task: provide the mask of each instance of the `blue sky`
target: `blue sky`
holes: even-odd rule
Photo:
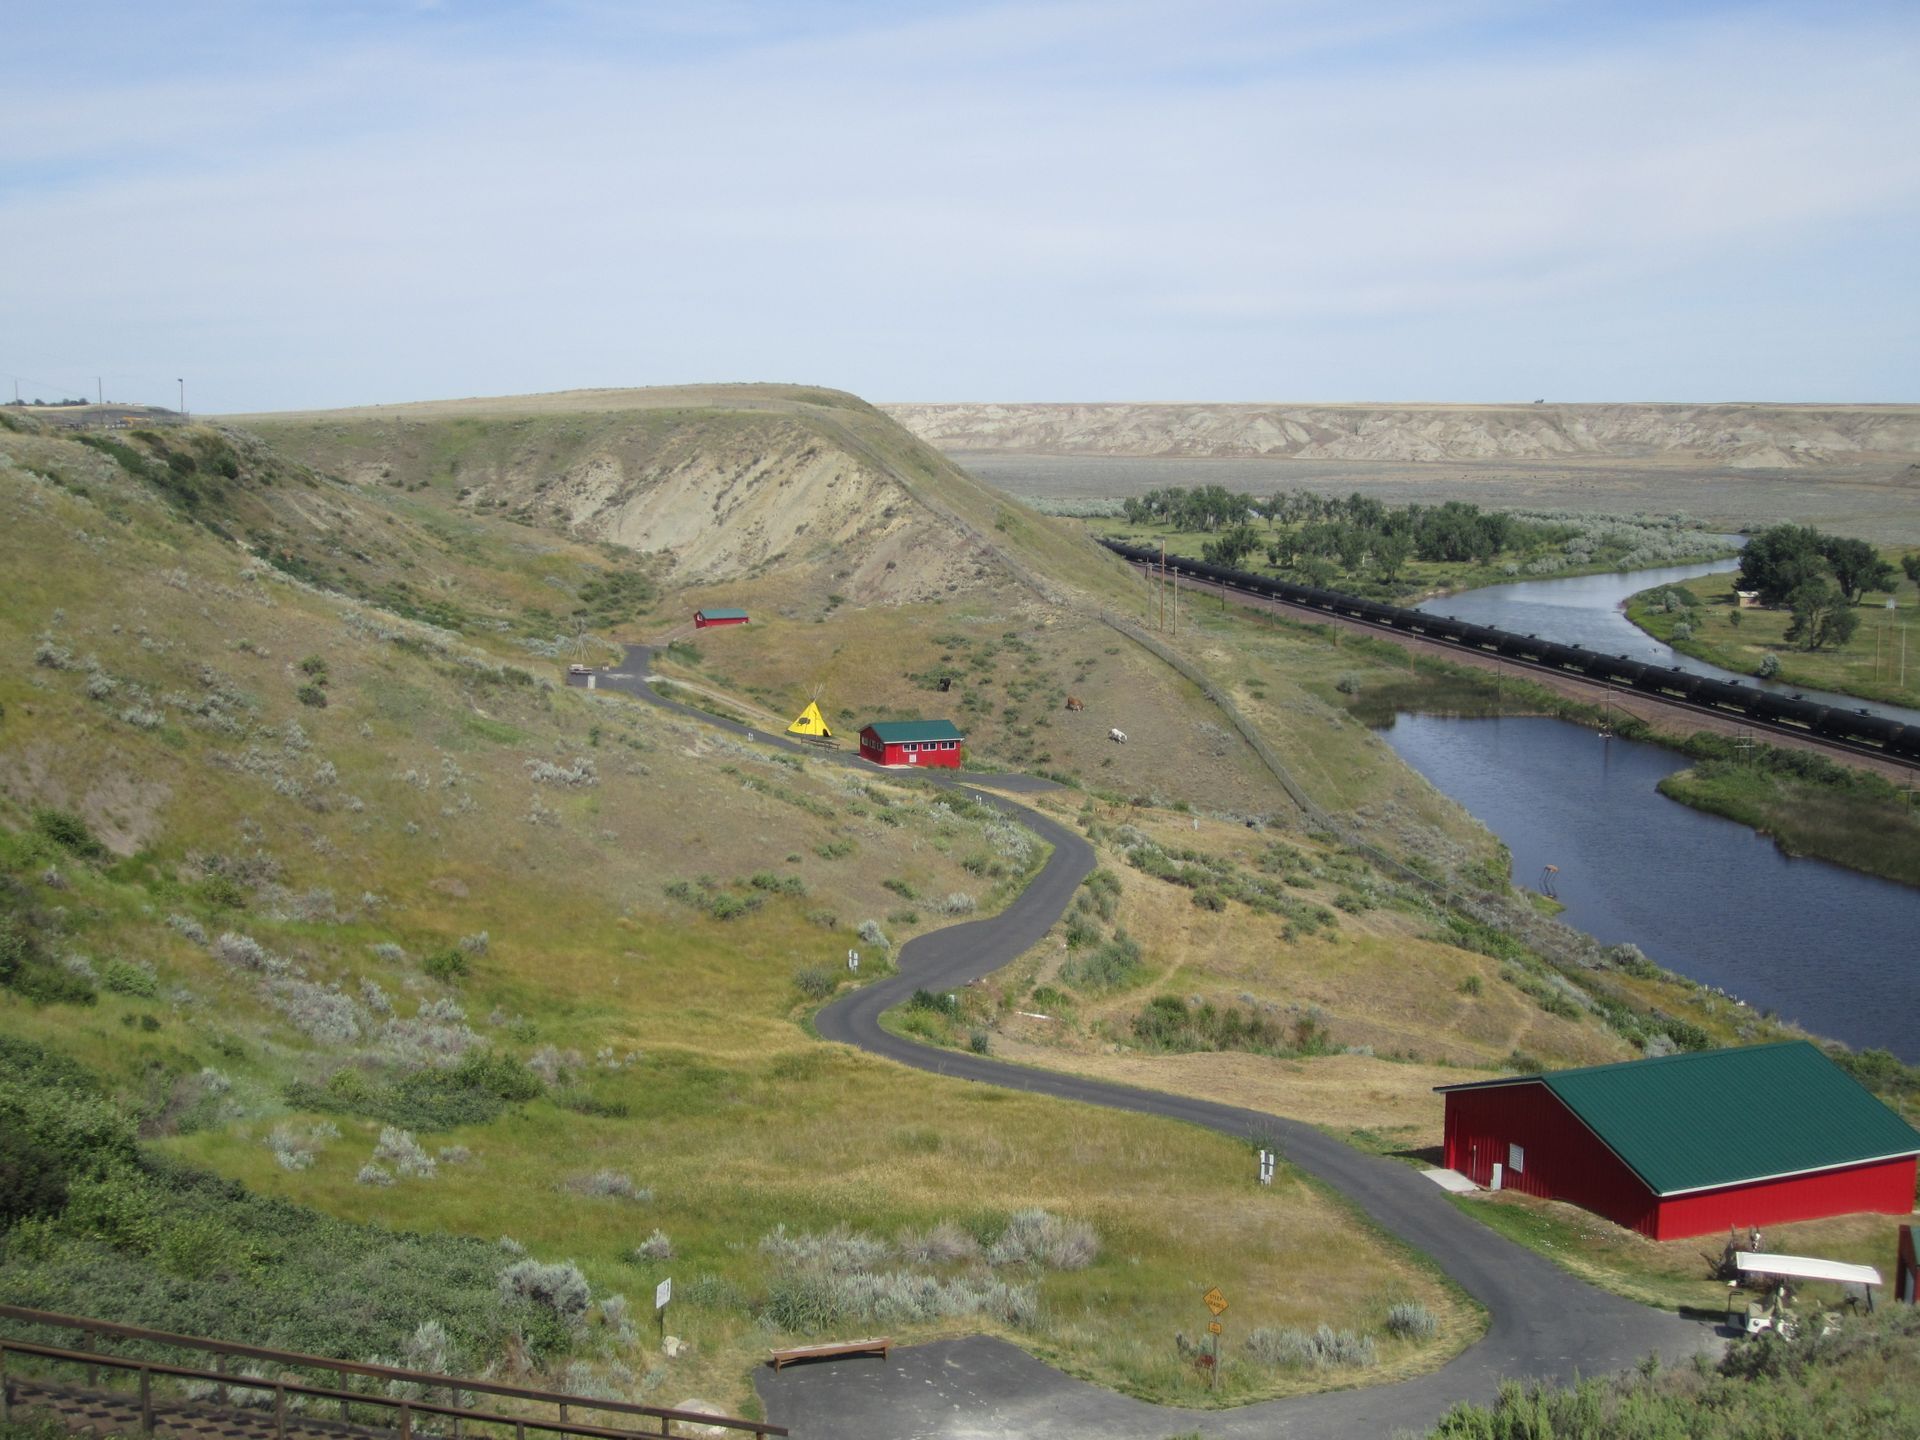
[[[1609,4],[1483,0],[1118,3],[692,3],[395,3],[178,3],[40,7],[9,17],[9,87],[0,94],[0,382],[79,395],[102,373],[112,398],[170,401],[183,375],[192,409],[236,411],[680,381],[789,380],[840,386],[879,400],[1920,400],[1920,6],[1897,4]]]

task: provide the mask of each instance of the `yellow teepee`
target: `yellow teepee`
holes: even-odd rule
[[[832,733],[818,707],[817,702],[811,701],[797,719],[787,727],[788,733],[802,735],[831,738]]]

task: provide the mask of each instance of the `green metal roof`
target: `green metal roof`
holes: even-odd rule
[[[1543,1083],[1658,1195],[1664,1196],[1920,1153],[1920,1134],[1807,1041],[1792,1042],[1684,1054],[1438,1089],[1445,1091],[1514,1083]]]
[[[925,742],[931,740],[963,740],[963,735],[949,720],[935,720],[874,722],[868,726],[883,743]]]
[[[703,608],[696,613],[709,620],[718,619],[748,619],[748,614],[745,610],[734,608]]]

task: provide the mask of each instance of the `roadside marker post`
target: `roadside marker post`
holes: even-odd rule
[[[847,963],[849,971],[854,972],[858,972],[860,956],[857,950],[850,949],[847,953]]]
[[[1209,1390],[1217,1388],[1218,1360],[1220,1337],[1224,1327],[1218,1318],[1229,1308],[1228,1302],[1218,1287],[1213,1287],[1201,1298],[1213,1317],[1207,1328],[1212,1340],[1212,1352],[1209,1367]]]
[[[655,1298],[659,1328],[663,1343],[665,1336],[665,1311],[671,1300],[672,1282],[670,1276],[657,1284]]]

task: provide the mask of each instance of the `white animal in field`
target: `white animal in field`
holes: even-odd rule
[[[1126,733],[1118,728],[1111,728],[1109,734],[1109,739],[1117,743],[1126,743],[1127,739]]]

